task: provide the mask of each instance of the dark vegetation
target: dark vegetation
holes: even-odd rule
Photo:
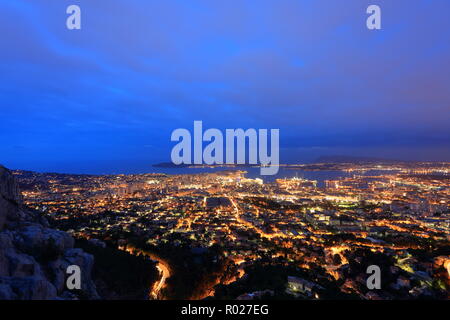
[[[95,281],[99,295],[105,299],[123,299],[128,300],[143,299],[147,299],[150,290],[154,283],[158,280],[159,274],[155,266],[155,262],[143,256],[135,256],[123,251],[118,250],[110,247],[103,248],[83,239],[76,239],[76,246],[91,254],[95,257],[94,267],[92,276]]]
[[[358,296],[345,294],[341,292],[336,281],[330,279],[323,268],[318,267],[309,270],[285,265],[269,263],[260,261],[244,269],[246,273],[245,277],[227,286],[221,285],[216,286],[214,299],[235,299],[242,294],[268,290],[273,291],[273,295],[266,295],[261,298],[265,299],[284,300],[296,299],[286,293],[286,288],[288,280],[288,276],[295,276],[315,283],[323,287],[318,291],[320,295],[320,299],[358,299]]]

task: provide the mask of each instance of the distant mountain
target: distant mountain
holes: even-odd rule
[[[314,161],[314,163],[397,163],[406,162],[408,161],[404,161],[389,159],[378,158],[368,157],[349,156],[339,155],[331,155],[329,156],[321,156]]]
[[[192,165],[184,164],[177,165],[171,162],[164,162],[162,163],[155,164],[151,165],[154,167],[163,168],[184,168],[189,167]]]

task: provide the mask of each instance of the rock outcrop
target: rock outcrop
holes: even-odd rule
[[[74,240],[68,233],[49,228],[47,221],[40,214],[29,209],[23,205],[21,196],[13,174],[5,168],[0,165],[0,300],[9,299],[33,299],[37,300],[58,299],[75,299],[80,298],[97,299],[98,295],[94,283],[91,278],[91,273],[94,261],[94,257],[80,249],[74,248]],[[71,265],[77,265],[81,271],[81,290],[69,290],[66,285],[67,276],[67,268]]]

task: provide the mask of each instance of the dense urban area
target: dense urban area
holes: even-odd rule
[[[79,241],[87,241],[91,244],[126,251],[155,261],[159,275],[148,291],[148,299],[427,299],[450,299],[450,163],[400,163],[352,163],[284,165],[284,170],[299,172],[323,171],[346,172],[345,176],[318,181],[303,178],[301,174],[269,181],[248,177],[244,168],[228,168],[224,171],[194,174],[78,175],[15,171],[25,203],[30,208],[43,213],[55,228],[69,232]],[[367,268],[372,265],[380,266],[382,288],[370,290],[367,285]]]

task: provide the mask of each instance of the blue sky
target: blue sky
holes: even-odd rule
[[[280,128],[281,162],[311,161],[317,156],[334,154],[422,160],[450,160],[450,18],[450,1],[446,0],[253,0],[163,0],[83,0],[0,0],[1,30],[0,71],[1,151],[0,162],[12,168],[67,172],[137,172],[150,171],[152,163],[170,160],[170,134],[176,127],[191,128],[194,120],[202,120],[205,128]],[[368,4],[378,4],[382,9],[382,31],[369,31],[365,25]],[[82,12],[82,29],[70,31],[66,27],[66,8],[72,4],[80,5]]]

